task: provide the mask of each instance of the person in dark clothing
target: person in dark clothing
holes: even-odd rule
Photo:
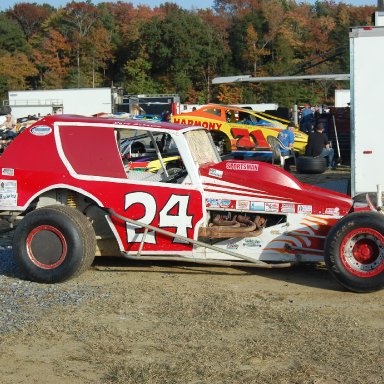
[[[327,135],[324,132],[324,126],[320,122],[316,127],[314,132],[309,135],[308,139],[308,143],[306,149],[306,156],[310,156],[315,157],[320,156],[328,158],[328,169],[332,169],[335,168],[334,159],[334,150],[330,146]]]
[[[171,115],[169,111],[167,110],[163,112],[161,116],[161,121],[164,122],[169,122],[171,118]]]

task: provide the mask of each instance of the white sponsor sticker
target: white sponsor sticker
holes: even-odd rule
[[[245,210],[249,210],[250,208],[250,202],[248,201],[243,201],[239,200],[241,201],[236,201],[236,209]]]
[[[0,192],[16,192],[17,190],[17,181],[15,180],[0,180]]]
[[[339,215],[340,213],[340,211],[338,207],[334,207],[336,208],[326,208],[325,213],[325,214],[330,215]]]
[[[7,176],[14,176],[14,169],[12,168],[2,168],[2,175]]]
[[[278,212],[279,210],[279,204],[277,203],[265,203],[265,211],[268,212]]]
[[[17,204],[17,193],[13,192],[0,192],[0,205],[7,206],[16,206]]]
[[[298,213],[312,213],[312,205],[298,205]]]
[[[286,213],[295,213],[295,206],[294,204],[286,203],[282,203],[281,206],[281,212]]]
[[[209,176],[217,177],[218,178],[222,178],[223,176],[223,171],[212,168],[210,168],[209,171]]]
[[[35,126],[30,129],[31,134],[38,136],[44,136],[50,134],[52,131],[51,127],[42,125],[40,126]]]
[[[243,246],[251,248],[260,248],[262,246],[262,242],[259,239],[255,238],[245,238],[243,242]]]

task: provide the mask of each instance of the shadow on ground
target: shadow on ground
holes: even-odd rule
[[[332,277],[323,264],[305,264],[283,269],[267,269],[248,267],[250,268],[242,267],[210,266],[206,265],[167,261],[144,261],[142,262],[129,260],[119,257],[99,257],[95,259],[93,266],[95,273],[124,273],[131,272],[176,275],[203,275],[228,276],[228,284],[231,284],[231,277],[238,279],[240,275],[247,279],[259,276],[263,278],[272,279],[291,284],[335,291],[342,291],[343,289]]]

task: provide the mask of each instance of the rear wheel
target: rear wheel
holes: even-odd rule
[[[325,245],[325,261],[328,268],[332,275],[344,286],[350,290],[357,292],[368,292],[377,290],[384,287],[384,216],[376,212],[357,212],[344,217],[332,228],[327,237]]]
[[[55,283],[67,280],[80,274],[89,268],[94,260],[96,247],[96,239],[94,230],[87,217],[77,210],[66,206],[50,206],[35,210],[27,214],[17,227],[14,235],[13,250],[15,260],[28,279],[43,283]]]

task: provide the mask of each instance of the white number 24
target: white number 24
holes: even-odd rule
[[[170,227],[176,228],[176,234],[187,237],[187,229],[192,227],[192,216],[187,214],[189,201],[189,195],[178,195],[172,194],[169,199],[159,213],[159,228]],[[131,206],[135,204],[139,204],[143,205],[145,210],[143,216],[137,220],[142,223],[150,225],[156,216],[157,208],[157,204],[155,198],[150,194],[146,192],[134,192],[126,195],[125,200],[124,209],[126,210]],[[143,233],[135,231],[140,227],[126,222],[127,239],[128,243],[142,242],[143,238]],[[148,231],[144,243],[156,244],[156,235],[154,231]],[[169,212],[176,207],[177,214],[170,214]],[[183,242],[175,238],[173,242]]]

